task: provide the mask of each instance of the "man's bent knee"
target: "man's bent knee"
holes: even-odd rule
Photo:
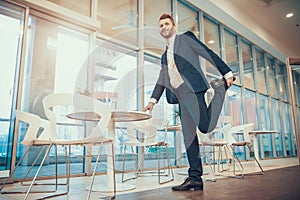
[[[216,128],[208,125],[199,125],[198,128],[200,131],[200,132],[205,134],[208,133],[212,132],[212,131]]]

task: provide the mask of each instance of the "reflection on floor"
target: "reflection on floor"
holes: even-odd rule
[[[158,183],[157,177],[149,175],[141,177],[137,179],[126,182],[125,184],[121,183],[121,173],[116,175],[117,180],[119,189],[123,187],[125,190],[127,185],[129,187],[134,187],[134,189],[120,192],[117,192],[117,196],[122,194],[139,192],[140,191],[149,190],[171,186],[181,184],[186,176],[180,174],[185,174],[188,168],[181,168],[177,169],[174,169],[175,176],[175,180],[171,182],[166,184],[160,185]],[[90,182],[90,177],[75,177],[71,179],[71,186],[69,194],[53,199],[59,199],[63,200],[68,199],[73,200],[82,199],[86,199],[87,193],[87,188]],[[265,171],[273,169],[283,168],[285,167],[299,165],[299,161],[297,157],[292,158],[270,159],[265,160],[261,160],[262,167]],[[254,171],[258,171],[259,169],[253,161],[242,162],[245,170],[244,173],[249,173]],[[15,195],[2,194],[0,197],[1,200],[18,200],[24,198],[24,194],[13,194]],[[105,180],[105,176],[97,176],[95,181],[95,185],[94,190],[101,189],[101,185],[99,185],[100,180]],[[212,175],[209,167],[205,165],[203,170],[209,173],[203,176],[204,179],[209,179]],[[92,192],[92,199],[98,199],[103,196],[102,193],[96,192]],[[46,194],[30,194],[29,199],[35,199],[43,196]],[[16,183],[9,186],[11,189],[18,188],[20,184]],[[225,177],[223,176],[217,176],[218,179]],[[230,175],[230,171],[225,175]],[[109,192],[104,193],[109,195]]]

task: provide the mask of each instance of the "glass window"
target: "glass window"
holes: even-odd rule
[[[198,13],[194,10],[189,7],[188,7],[180,2],[178,4],[178,25],[177,29],[178,33],[182,33],[188,31],[192,31],[199,39],[199,35],[198,18]]]
[[[276,79],[275,66],[274,59],[271,57],[267,57],[266,65],[267,73],[268,92],[271,95],[276,98],[277,98],[277,92]]]
[[[228,95],[229,104],[230,108],[230,112],[229,115],[232,116],[233,120],[233,125],[238,125],[243,124],[242,114],[241,107],[241,88],[237,86],[233,85],[233,86],[229,88],[227,93]]]
[[[236,79],[235,83],[240,83],[240,82],[239,73],[240,75],[239,68],[238,52],[237,43],[237,36],[229,31],[230,30],[225,29],[224,33],[225,35],[225,59],[227,64],[231,69]]]
[[[260,95],[260,120],[261,118],[260,125],[260,129],[266,130],[270,129],[270,125],[269,108],[268,100],[267,96],[263,95]]]
[[[270,130],[270,113],[269,108],[268,97],[264,95],[260,95],[260,114],[260,129],[265,130]],[[260,155],[263,154],[263,157],[272,157],[273,153],[272,146],[272,139],[271,134],[267,134],[265,135],[258,135],[258,140]]]
[[[69,9],[85,15],[87,16],[91,16],[91,0],[78,1],[62,0],[46,0],[48,1],[56,4]]]
[[[94,51],[95,63],[95,80],[94,85],[96,98],[99,94],[99,100],[107,102],[113,110],[136,110],[137,108],[137,55],[136,51],[125,48],[114,44],[109,41],[97,40],[97,46]]]
[[[300,74],[299,70],[293,70],[292,73],[293,80],[293,84],[295,96],[295,101],[298,106],[300,105]],[[299,68],[300,70],[300,65]]]
[[[140,88],[137,84],[137,55],[136,51],[132,50],[116,45],[109,40],[106,41],[97,39],[97,46],[90,57],[95,59],[95,74],[94,79],[95,97],[101,101],[107,103],[113,111],[118,111],[137,110],[137,93]],[[124,142],[129,141],[129,136],[127,135],[126,122],[117,122],[115,125],[115,154],[119,156],[116,157],[116,162],[123,162],[124,146]],[[117,165],[119,168],[121,170],[122,165]]]
[[[281,102],[282,112],[282,125],[284,140],[286,147],[286,152],[287,156],[295,156],[296,154],[296,150],[293,145],[294,143],[293,142],[295,135],[293,131],[293,127],[291,111],[291,105]]]
[[[110,36],[117,40],[124,41],[128,43],[136,46],[137,42],[136,40],[137,36],[137,0],[120,0],[116,1],[98,0],[98,8],[97,19],[101,22],[101,26],[100,33],[105,35]]]
[[[21,106],[23,110],[33,113],[45,118],[43,108],[42,101],[45,96],[52,93],[65,92],[69,93],[78,92],[87,89],[88,71],[84,64],[88,57],[89,47],[89,35],[75,31],[59,25],[34,16],[30,16],[28,30],[28,40],[25,71],[23,82],[22,101]],[[79,131],[82,135],[84,130],[83,125],[71,123],[69,124],[63,124],[58,126],[58,135],[67,139],[76,139],[78,135],[73,133]],[[73,168],[71,173],[83,173],[84,168],[83,163],[83,159],[74,159],[74,163],[82,167]],[[31,164],[36,153],[40,150],[38,146],[36,149],[32,149],[25,166]],[[73,155],[82,155],[84,152],[82,147],[72,147]],[[55,148],[53,148],[46,163],[54,163]],[[17,153],[19,157],[25,149],[20,144]],[[62,147],[58,147],[59,154],[64,153],[65,149]],[[51,172],[42,172],[42,175],[52,175]],[[19,136],[19,143],[24,135],[23,131]],[[19,175],[21,176],[25,171],[20,168]],[[64,110],[60,110],[57,112],[64,112]],[[53,169],[53,174],[55,173]]]
[[[264,62],[264,56],[263,52],[256,48],[255,51],[256,56],[257,74],[257,90],[262,93],[267,94],[266,81],[266,76],[265,71],[266,73],[266,68]]]
[[[285,64],[279,61],[278,60],[275,64],[276,69],[276,73],[277,79],[276,79],[278,87],[279,91],[278,89],[279,98],[284,100],[288,100],[289,99],[287,95],[289,91],[288,84],[288,80],[286,66]]]
[[[245,105],[246,109],[246,122],[249,123],[254,123],[257,129],[257,118],[256,107],[256,103],[255,92],[251,91],[246,89],[246,101]]]
[[[279,101],[275,99],[272,99],[272,108],[271,110],[272,114],[271,114],[273,122],[273,129],[278,131],[278,134],[271,134],[274,139],[275,136],[275,140],[276,150],[277,156],[283,156],[283,149],[282,132],[282,125],[280,115]]]
[[[159,17],[164,13],[171,13],[171,0],[163,0],[165,1],[157,0],[146,0],[148,1],[144,1],[145,7],[144,12],[145,10],[144,17],[144,40],[145,42],[144,47],[145,49],[156,53],[159,55],[163,54],[166,45],[164,40],[159,33],[158,25]]]
[[[9,173],[8,171],[10,168],[12,157],[14,126],[14,110],[16,106],[17,96],[17,90],[19,83],[17,82],[18,78],[21,53],[21,49],[23,34],[23,23],[24,10],[16,6],[14,6],[4,1],[0,1],[0,42],[1,46],[0,51],[0,89],[1,93],[0,114],[0,178],[5,175]],[[2,170],[8,170],[2,173],[1,174]]]
[[[220,56],[221,51],[220,42],[220,36],[219,38],[220,29],[219,25],[214,22],[206,17],[204,19],[204,42],[207,46],[209,48],[215,52],[216,54]],[[206,71],[209,75],[210,74],[217,76],[220,76],[220,73],[217,68],[212,65],[212,64],[205,60]]]
[[[252,60],[253,60],[252,56],[251,45],[247,42],[244,40],[242,40],[241,43],[242,58],[243,62],[244,76],[244,83],[245,87],[249,88],[253,90],[254,90],[254,75],[253,64]]]

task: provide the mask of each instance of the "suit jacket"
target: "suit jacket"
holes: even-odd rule
[[[205,44],[198,40],[192,32],[188,31],[183,34],[176,35],[174,43],[174,60],[180,74],[183,79],[185,84],[189,87],[196,93],[203,92],[207,90],[210,86],[201,68],[199,56],[203,57],[218,69],[218,70],[223,76],[232,70],[224,62],[221,58],[205,45]],[[155,98],[158,102],[164,90],[166,89],[166,94],[168,103],[174,104],[178,103],[178,101],[172,90],[168,73],[167,55],[165,51],[161,58],[161,68],[160,73],[152,94],[151,98]]]

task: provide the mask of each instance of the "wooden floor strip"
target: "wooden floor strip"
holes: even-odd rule
[[[176,192],[172,191],[170,187],[131,193],[117,195],[116,200],[126,200],[124,199],[136,200],[171,199],[181,199],[218,200],[284,200],[300,200],[300,166],[293,166],[284,168],[266,171],[264,175],[255,175],[247,176],[243,179],[229,178],[220,179],[216,182],[204,182],[204,191],[192,191]]]

